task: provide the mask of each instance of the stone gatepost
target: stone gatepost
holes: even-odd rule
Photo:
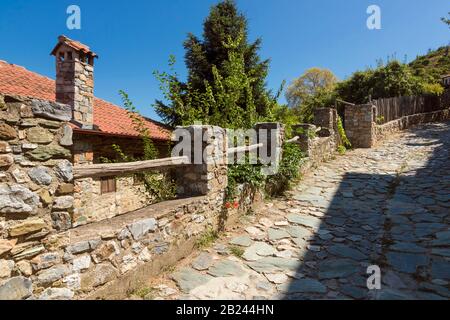
[[[337,114],[336,109],[328,108],[319,108],[314,110],[314,125],[315,125],[319,127],[327,129],[331,131],[334,131],[335,125],[337,118]]]
[[[318,128],[314,125],[310,124],[298,124],[292,126],[293,134],[294,136],[298,136],[300,138],[297,140],[297,144],[301,147],[300,148],[305,154],[308,158],[310,156],[309,152],[310,152],[312,141],[313,138],[317,129]]]
[[[367,104],[365,105],[354,105],[356,106],[347,105],[345,108],[345,128],[347,136],[351,143],[353,147],[358,148],[370,148],[374,145],[375,141],[375,133],[374,110],[374,106],[371,104]]]
[[[189,160],[185,165],[176,168],[177,190],[178,195],[184,197],[203,195],[208,195],[223,194],[227,186],[227,141],[226,130],[220,127],[204,125],[192,125],[194,126],[177,127],[173,134],[172,140],[179,143],[173,149],[172,156],[188,156]]]
[[[263,164],[263,173],[269,175],[275,174],[278,170],[282,157],[282,148],[284,140],[284,127],[282,124],[275,122],[267,122],[265,123],[257,123],[255,126],[257,137],[257,143],[262,143],[264,146],[258,149],[258,158],[260,163]]]

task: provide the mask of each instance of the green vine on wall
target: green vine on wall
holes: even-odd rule
[[[338,133],[341,139],[342,143],[342,145],[340,146],[338,146],[338,152],[342,154],[343,153],[345,153],[345,150],[353,148],[347,136],[344,128],[343,125],[341,117],[338,114],[337,121],[337,125]],[[341,148],[343,147],[344,149]]]

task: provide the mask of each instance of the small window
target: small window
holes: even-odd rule
[[[111,193],[116,191],[116,181],[115,177],[103,177],[105,178],[101,178],[101,194]]]
[[[73,56],[71,51],[67,52],[67,59],[71,61],[72,59],[73,61]]]

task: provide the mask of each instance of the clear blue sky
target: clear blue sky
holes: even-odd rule
[[[189,31],[201,36],[203,19],[208,15],[210,6],[218,1],[206,0],[130,0],[126,1],[60,0],[0,0],[0,60],[24,66],[28,69],[53,78],[55,73],[53,59],[49,54],[60,33],[89,45],[100,57],[95,64],[95,95],[120,105],[119,89],[127,90],[136,105],[145,115],[158,119],[151,107],[154,99],[162,97],[157,83],[152,74],[153,69],[166,70],[168,55],[173,54],[177,57],[177,69],[180,75],[185,75],[182,43]],[[356,70],[375,65],[377,60],[395,54],[401,61],[406,56],[410,60],[432,48],[449,44],[449,29],[438,20],[450,10],[449,0],[243,0],[237,0],[238,5],[248,18],[251,38],[262,37],[263,41],[261,56],[272,60],[267,85],[275,91],[284,79],[289,81],[303,73],[307,69],[314,66],[329,68],[342,80]],[[82,15],[82,29],[70,31],[66,27],[66,9],[71,3],[80,6]],[[382,16],[382,29],[370,31],[366,26],[366,8],[372,4],[380,5]]]

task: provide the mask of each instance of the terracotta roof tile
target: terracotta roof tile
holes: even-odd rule
[[[59,47],[60,45],[64,44],[76,50],[84,52],[84,53],[92,55],[92,56],[97,57],[97,54],[91,51],[89,47],[77,41],[71,39],[63,35],[60,35],[58,39],[58,43],[52,51],[51,54],[54,55],[56,51]]]
[[[55,81],[51,79],[30,71],[20,66],[8,63],[0,60],[0,93],[12,94],[36,98],[46,100],[55,101]],[[94,98],[94,125],[99,129],[98,133],[137,137],[138,133],[133,128],[132,122],[128,115],[126,110],[116,105],[98,98]],[[153,139],[169,140],[170,135],[169,130],[162,124],[147,118],[145,118],[148,128]]]

